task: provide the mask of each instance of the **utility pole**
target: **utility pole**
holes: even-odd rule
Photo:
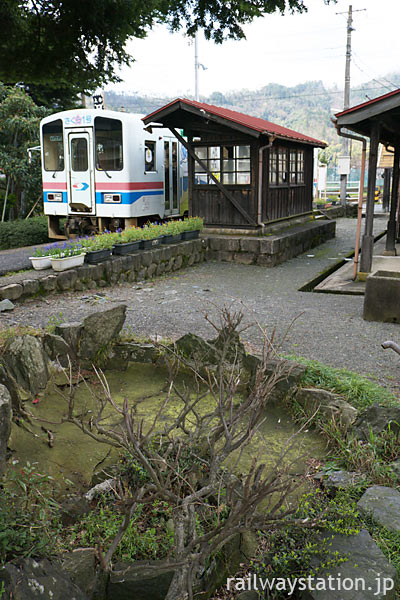
[[[359,12],[367,10],[365,9],[361,9],[354,11],[350,4],[348,9],[347,28],[346,56],[345,73],[344,100],[343,106],[343,110],[350,108],[350,77],[351,55],[351,35],[353,30],[353,12]],[[347,178],[350,172],[349,139],[343,137],[342,144],[342,153],[343,151],[342,161],[339,161],[340,165],[340,198],[341,204],[345,206],[347,193]],[[338,15],[347,13],[335,13]]]
[[[196,31],[194,39],[194,58],[195,80],[195,100],[199,102],[199,78],[198,73],[199,75],[199,69],[202,68],[203,70],[207,70],[207,66],[206,68],[202,63],[199,63],[198,56],[198,34]]]

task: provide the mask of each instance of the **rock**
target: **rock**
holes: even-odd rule
[[[6,563],[0,570],[0,578],[5,584],[4,600],[33,600],[37,599],[66,600],[87,600],[87,596],[72,581],[61,569],[58,565],[52,564],[49,560],[45,559],[38,561],[38,562],[31,558],[26,558],[18,561],[18,563]]]
[[[0,385],[0,478],[2,477],[5,471],[7,450],[7,445],[11,429],[11,420],[12,416],[11,399],[10,393],[4,385]]]
[[[360,499],[357,504],[361,511],[365,514],[369,516],[375,521],[389,530],[392,531],[400,532],[400,492],[393,488],[382,486],[373,486],[368,488]]]
[[[352,431],[355,437],[367,441],[370,439],[370,431],[372,431],[374,435],[377,435],[388,429],[389,425],[394,433],[400,432],[400,407],[386,407],[374,404],[360,414],[354,424]]]
[[[396,475],[397,479],[400,479],[400,459],[397,459],[399,460],[393,462],[389,465],[394,474]]]
[[[64,526],[68,526],[73,524],[79,520],[79,518],[89,513],[90,511],[90,501],[85,497],[81,497],[79,496],[70,498],[63,502],[61,506],[61,521]]]
[[[236,600],[260,600],[260,597],[258,593],[254,591],[246,591],[241,593],[237,596]]]
[[[107,493],[107,492],[115,489],[116,483],[116,478],[109,478],[94,486],[85,494],[84,498],[88,501],[92,501],[95,496],[100,494]]]
[[[325,390],[310,388],[302,388],[297,391],[295,398],[298,403],[302,406],[308,415],[313,415],[318,409],[317,418],[320,414],[324,419],[332,420],[337,424],[348,429],[357,417],[358,411],[339,396]]]
[[[62,366],[66,366],[68,363],[68,355],[72,359],[74,355],[73,351],[67,343],[61,336],[47,333],[44,337],[44,348],[47,354],[52,361],[58,360]]]
[[[176,350],[181,353],[188,358],[194,359],[195,358],[202,362],[205,361],[209,361],[210,356],[212,352],[212,349],[209,342],[205,341],[203,338],[191,333],[189,333],[184,335],[175,342]]]
[[[82,323],[78,322],[70,322],[68,323],[64,323],[57,326],[56,325],[55,332],[56,335],[62,337],[75,355],[78,353],[80,339],[82,327]]]
[[[16,300],[21,297],[22,293],[23,293],[23,289],[22,285],[18,284],[10,284],[1,288],[0,289],[0,296],[2,299],[15,300]]]
[[[161,568],[156,569],[147,562],[143,561],[136,561],[131,565],[122,564],[116,565],[116,571],[111,573],[110,580],[108,586],[108,598],[114,600],[164,600],[173,577],[174,571],[173,567]],[[154,566],[157,563],[152,561]]]
[[[28,280],[23,280],[22,284],[23,286],[23,295],[26,296],[31,296],[36,294],[39,290],[39,281],[35,279],[26,279]]]
[[[12,403],[12,407],[13,411],[17,414],[21,412],[21,399],[20,399],[16,383],[10,376],[7,372],[4,366],[0,362],[0,384],[4,385],[7,389],[10,394]]]
[[[322,474],[321,480],[324,487],[331,495],[335,495],[338,490],[343,489],[347,489],[355,486],[362,478],[358,473],[344,471],[343,469],[338,471],[333,471],[328,474]]]
[[[83,592],[89,596],[92,588],[92,584],[96,573],[96,561],[93,549],[78,549],[63,555],[61,562],[61,567],[64,572],[66,572],[74,584],[80,588]]]
[[[319,572],[315,577],[319,582],[323,578],[325,582],[324,587],[327,589],[309,590],[302,592],[300,597],[305,600],[395,600],[395,589],[387,590],[385,595],[382,586],[385,581],[388,589],[394,583],[396,576],[396,569],[389,562],[373,540],[368,531],[362,530],[359,534],[349,536],[338,534],[331,536],[327,535],[321,536],[321,544],[329,544],[329,555],[336,553],[349,559],[337,566],[330,567],[328,572]],[[352,582],[353,588],[356,581],[360,583],[358,591],[354,589],[350,590],[338,589],[339,583]],[[322,562],[326,561],[326,554],[321,557]],[[317,587],[315,579],[312,587]],[[378,579],[381,588],[378,588]],[[360,589],[363,585],[366,589]]]
[[[40,280],[40,283],[44,291],[48,292],[53,291],[56,289],[57,283],[57,276],[55,275],[50,275],[45,277]]]
[[[11,339],[6,348],[5,355],[5,363],[8,371],[19,385],[25,390],[34,395],[46,387],[49,377],[48,362],[48,358],[44,351],[41,340],[31,335],[17,336]]]
[[[5,299],[1,301],[0,302],[0,312],[2,312],[12,310],[16,307],[15,306],[9,299]]]
[[[82,328],[78,354],[80,358],[91,361],[95,359],[97,354],[102,351],[107,350],[111,342],[117,338],[124,324],[126,315],[126,305],[120,305],[107,310],[94,313],[84,319]]]

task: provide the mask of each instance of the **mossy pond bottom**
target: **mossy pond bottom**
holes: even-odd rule
[[[111,453],[108,445],[96,441],[84,433],[75,425],[70,423],[54,424],[61,420],[67,409],[67,403],[61,396],[53,382],[40,398],[38,403],[30,405],[30,412],[40,419],[48,422],[34,420],[27,426],[31,432],[14,424],[9,444],[13,452],[13,460],[18,460],[21,465],[27,462],[38,463],[38,468],[59,480],[69,479],[79,488],[88,489],[93,473],[101,468],[102,463]],[[126,372],[108,371],[106,375],[112,396],[118,405],[125,397],[130,402],[139,402],[137,408],[138,416],[150,422],[159,409],[167,390],[167,370],[153,365],[136,363],[130,365]],[[260,461],[272,466],[275,462],[288,440],[299,429],[283,407],[272,404],[265,409],[265,419],[256,435],[241,457],[237,467],[243,474],[246,470],[257,454]],[[296,437],[295,446],[291,454],[291,460],[299,459],[293,465],[293,474],[301,473],[304,469],[305,457],[322,458],[326,453],[325,443],[315,431],[304,431]],[[81,383],[76,394],[76,407],[94,408],[92,397],[86,385]],[[177,414],[182,405],[178,398],[171,398],[163,417],[164,421]],[[177,380],[178,384],[191,385],[188,376],[181,375]],[[108,418],[116,423],[121,416],[108,414]],[[210,408],[211,398],[203,400],[205,410]],[[50,430],[54,439],[50,448],[47,430]],[[100,384],[95,387],[100,392]],[[68,389],[63,390],[67,395]]]

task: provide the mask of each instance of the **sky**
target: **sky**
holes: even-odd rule
[[[207,69],[199,68],[199,94],[207,96],[215,91],[225,92],[244,89],[257,90],[271,82],[291,86],[311,80],[321,80],[327,85],[343,86],[345,62],[347,13],[350,2],[345,0],[326,6],[322,0],[304,0],[309,9],[307,13],[292,15],[273,14],[256,20],[244,28],[247,40],[223,42],[222,46],[206,40],[200,31],[198,38],[199,62]],[[187,37],[180,33],[171,34],[166,27],[156,26],[144,40],[134,39],[128,42],[127,50],[135,59],[133,66],[119,71],[122,82],[105,88],[128,93],[148,94],[154,97],[194,95],[194,45]],[[398,30],[400,19],[400,0],[352,0],[353,18],[351,84],[353,88],[374,78],[379,79],[391,71],[400,70],[400,38]],[[380,80],[383,92],[394,89],[390,82]]]

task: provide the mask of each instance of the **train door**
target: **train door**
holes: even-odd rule
[[[92,130],[80,130],[71,132],[68,135],[69,165],[69,199],[68,214],[95,214],[94,174],[93,163],[93,151]]]
[[[173,140],[164,140],[164,183],[165,215],[167,216],[179,214],[180,208],[179,193],[180,193],[178,149],[178,142]]]

